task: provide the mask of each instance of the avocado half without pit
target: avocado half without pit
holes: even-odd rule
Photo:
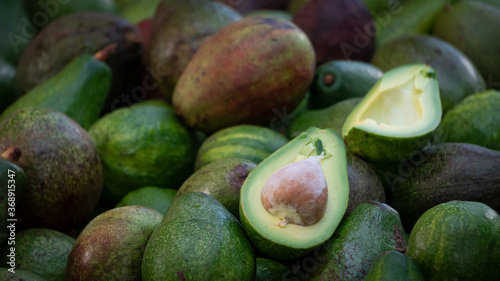
[[[249,175],[242,186],[240,196],[240,216],[241,222],[246,232],[258,250],[275,259],[290,259],[302,256],[330,238],[341,220],[347,207],[349,188],[348,183],[346,153],[343,141],[333,130],[327,129],[310,128],[262,161]]]
[[[397,163],[406,159],[424,148],[441,121],[442,113],[438,84],[435,70],[424,64],[414,64],[399,67],[386,72],[348,116],[342,130],[342,134],[349,151],[372,163],[387,164]]]

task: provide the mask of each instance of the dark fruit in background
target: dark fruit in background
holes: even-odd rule
[[[161,91],[170,104],[173,92],[179,78],[195,53],[200,46],[207,38],[215,33],[221,28],[228,24],[241,19],[241,15],[229,7],[220,3],[208,1],[192,0],[183,1],[173,0],[164,0],[159,4],[157,8],[151,24],[150,47],[150,64]]]
[[[18,111],[0,123],[0,151],[4,151],[8,148],[15,145],[23,152],[17,163],[26,173],[30,180],[25,193],[23,208],[16,209],[20,226],[27,228],[42,227],[65,231],[77,226],[85,221],[91,213],[98,201],[101,193],[103,183],[101,162],[94,145],[86,131],[79,125],[62,113],[48,109],[34,108],[29,108]]]
[[[176,111],[187,125],[205,132],[213,132],[232,125],[247,124],[268,125],[277,120],[276,116],[284,111],[290,112],[297,107],[305,95],[314,75],[314,50],[306,35],[296,26],[289,21],[273,17],[251,16],[226,26],[207,39],[194,55],[177,83],[173,97],[173,104]]]
[[[455,5],[447,7],[437,16],[433,31],[433,35],[453,45],[467,56],[474,64],[482,75],[488,88],[500,89],[500,41],[496,39],[500,37],[500,8],[487,4],[476,1],[458,1]]]
[[[129,86],[138,77],[141,55],[141,43],[139,31],[129,22],[119,17],[109,14],[93,12],[83,12],[68,15],[60,18],[47,25],[30,43],[20,59],[16,75],[17,86],[20,93],[24,93],[54,76],[59,72],[74,58],[83,54],[94,54],[110,44],[116,44],[116,49],[107,57],[106,62],[112,69],[112,83],[104,111],[109,111],[113,102],[124,93],[130,92]]]
[[[361,0],[312,0],[301,7],[293,17],[293,22],[307,34],[313,44],[316,54],[316,61],[318,65],[332,60],[354,60],[369,61],[374,51],[375,45],[375,27],[372,16]]]
[[[290,0],[214,0],[221,3],[222,3],[231,7],[235,9],[239,12],[243,14],[256,10],[268,9],[275,10],[285,10]]]

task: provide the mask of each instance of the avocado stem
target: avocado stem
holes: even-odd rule
[[[18,161],[22,154],[21,150],[17,147],[14,146],[10,147],[1,154],[0,157],[11,162],[15,163]]]
[[[116,51],[117,45],[118,44],[114,43],[108,45],[99,51],[93,57],[103,62],[105,62],[111,54],[112,54]]]

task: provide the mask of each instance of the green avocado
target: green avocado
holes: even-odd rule
[[[71,1],[67,0],[63,1],[60,0],[54,1],[24,0],[22,1],[24,5],[29,13],[31,18],[33,19],[33,23],[40,25],[39,23],[46,23],[38,27],[42,28],[50,22],[65,15],[88,11],[100,12],[112,14],[116,14],[118,10],[114,0],[97,0],[75,1]],[[46,22],[40,22],[40,18],[44,18]]]
[[[18,98],[15,82],[15,78],[16,70],[14,66],[4,58],[0,56],[0,113]]]
[[[388,12],[384,11],[375,15],[374,20],[377,24],[377,29],[376,40],[377,48],[396,38],[403,36],[415,34],[428,34],[432,29],[437,16],[452,0],[422,0],[418,1],[407,1],[409,2],[396,7],[391,8]]]
[[[103,163],[104,185],[103,195],[111,201],[118,202],[129,192],[140,187],[149,186],[178,189],[191,173],[196,153],[196,145],[192,133],[181,124],[172,108],[163,101],[145,101],[134,105],[128,108],[122,108],[106,115],[97,121],[90,129],[89,133],[95,144]]]
[[[204,193],[194,192],[181,195],[175,199],[166,213],[162,222],[153,233],[146,246],[142,266],[142,280],[146,281],[155,280],[195,280],[218,281],[228,280],[253,281],[255,277],[255,258],[251,244],[236,218],[229,213],[221,203]]]
[[[23,207],[15,209],[19,225],[28,228],[41,227],[64,231],[77,227],[88,219],[97,203],[101,194],[103,181],[101,160],[92,139],[82,127],[64,114],[51,109],[31,107],[19,110],[0,122],[0,152],[15,145],[23,152],[16,165],[22,168],[31,180],[25,193]]]
[[[306,110],[298,115],[290,124],[287,129],[287,136],[291,139],[296,137],[311,127],[326,128],[331,129],[340,135],[345,121],[354,108],[361,100],[361,98],[351,98],[339,102],[324,109],[312,110]]]
[[[500,257],[500,217],[498,213],[483,203],[467,201],[452,201],[435,206],[420,217],[411,233],[409,244],[406,254],[415,260],[421,269],[426,280],[440,281],[451,280],[475,280],[479,281],[494,280],[500,280],[500,268],[498,264]]]
[[[79,235],[69,256],[66,271],[66,281],[81,280],[140,280],[142,261],[144,250],[149,238],[162,220],[163,215],[154,210],[140,206],[127,206],[113,209],[101,214],[92,220]]]
[[[246,159],[258,164],[272,153],[287,143],[288,139],[282,135],[268,128],[254,125],[239,125],[220,130],[208,137],[203,143],[198,152],[195,165],[195,171],[210,163],[221,159],[230,158],[241,158]]]
[[[176,198],[183,194],[193,192],[202,192],[211,196],[223,204],[228,210],[232,214],[237,218],[239,217],[239,208],[240,190],[241,186],[247,177],[251,170],[255,168],[256,164],[248,160],[240,158],[229,158],[216,161],[204,166],[189,177],[182,185],[175,196]]]
[[[164,214],[174,199],[177,190],[167,188],[151,187],[144,187],[137,189],[130,192],[125,196],[122,199],[115,207],[120,207],[137,205],[146,207],[155,210],[160,213]]]
[[[388,251],[379,255],[373,262],[364,281],[393,281],[397,280],[406,281],[423,281],[425,280],[419,267],[415,261],[411,258],[398,251]]]
[[[289,269],[284,265],[276,261],[264,258],[256,257],[256,276],[255,281],[282,281],[284,276]]]
[[[313,109],[320,109],[328,107],[340,101],[351,98],[360,97],[364,97],[383,75],[382,71],[371,64],[359,61],[338,60],[325,63],[317,68],[313,81],[310,87],[310,107]]]
[[[31,22],[29,19],[30,18],[23,4],[23,1],[17,0],[2,0],[0,3],[0,33],[2,36],[2,40],[0,40],[0,58],[3,58],[14,65],[16,64],[30,40],[35,36],[38,30]]]
[[[45,281],[47,280],[37,275],[27,271],[23,270],[15,269],[15,273],[10,272],[11,268],[0,268],[0,280],[11,281]]]
[[[120,11],[120,15],[124,18],[130,21],[131,23],[136,24],[146,19],[150,18],[154,16],[158,5],[162,0],[149,0],[147,1],[136,1],[127,5]]]
[[[26,270],[48,280],[61,281],[65,281],[65,273],[68,256],[75,242],[75,239],[63,233],[54,230],[41,228],[35,228],[18,232],[15,241],[15,265],[16,269]],[[3,259],[2,264],[8,264],[9,260],[10,249],[8,247],[2,255]]]
[[[14,218],[15,212],[11,212],[11,211],[21,207],[23,196],[28,186],[29,180],[24,171],[16,164],[22,154],[21,150],[16,147],[12,147],[4,151],[0,151],[0,183],[2,183],[0,186],[0,229],[2,230],[0,233],[0,251],[9,237],[1,234],[6,233],[9,218]]]
[[[280,18],[290,21],[292,20],[292,16],[289,12],[280,10],[273,10],[261,9],[257,9],[259,10],[254,10],[250,12],[245,14],[244,17],[255,16],[277,17]]]
[[[105,63],[100,61],[89,55],[83,55],[76,58],[67,65],[62,71],[52,78],[34,88],[20,98],[6,109],[0,117],[0,120],[5,118],[12,113],[20,109],[30,107],[46,107],[63,113],[81,125],[84,129],[88,129],[98,118],[103,107],[108,93],[111,81],[111,70]]]
[[[247,234],[257,249],[270,257],[277,259],[291,259],[305,255],[330,237],[341,220],[347,207],[349,189],[347,173],[346,153],[343,141],[336,133],[328,129],[322,130],[315,128],[311,128],[272,154],[258,165],[245,180],[241,189],[240,200],[240,219]]]
[[[391,41],[377,49],[372,59],[372,63],[384,71],[390,70],[399,66],[415,63],[424,63],[428,64],[435,69],[439,82],[440,98],[443,112],[448,111],[466,97],[477,92],[485,91],[485,82],[479,72],[469,59],[463,53],[453,46],[446,42],[437,38],[426,35],[407,35]]]
[[[486,82],[487,89],[491,88],[500,90],[500,41],[491,39],[500,37],[500,8],[484,3],[477,1],[458,1],[453,5],[449,5],[438,15],[433,30],[433,35],[453,45],[467,56],[477,68]]]
[[[342,128],[342,134],[349,151],[367,161],[375,163],[388,164],[400,162],[402,157],[404,159],[421,150],[431,138],[434,131],[438,126],[441,120],[442,110],[436,73],[430,66],[422,64],[414,64],[399,67],[385,73],[377,83],[349,115]]]
[[[396,173],[391,174],[392,184],[392,193],[390,205],[399,212],[406,230],[410,231],[420,216],[436,205],[453,200],[472,201],[482,202],[500,213],[500,152],[472,144],[460,143],[444,143],[437,145],[433,145],[423,150],[402,164]]]
[[[484,147],[500,151],[500,116],[498,113],[500,106],[500,91],[491,90],[486,92],[475,94],[466,98],[454,108],[445,114],[441,123],[437,129],[433,139],[435,143],[452,143],[456,142],[476,144]]]
[[[377,256],[385,251],[405,251],[407,246],[405,235],[398,213],[388,205],[373,201],[359,205],[339,226],[329,241],[315,249],[312,254],[296,262],[294,272],[306,280],[321,281],[363,281],[370,267]]]

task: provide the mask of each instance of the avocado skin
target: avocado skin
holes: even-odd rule
[[[500,268],[498,264],[500,257],[500,215],[484,203],[467,201],[450,201],[433,207],[420,217],[411,233],[409,244],[406,255],[414,259],[422,270],[425,280],[439,281],[454,280],[474,280],[481,281],[500,280]]]
[[[30,107],[46,107],[63,113],[81,125],[84,129],[88,129],[98,118],[102,109],[108,93],[111,81],[111,70],[106,64],[96,59],[89,55],[82,55],[71,61],[62,71],[52,78],[40,85],[34,88],[16,101],[4,111],[0,117],[0,120],[5,118],[12,113],[20,109]]]
[[[276,261],[264,258],[256,257],[256,276],[255,281],[282,281],[284,276],[289,270],[286,266]]]
[[[301,6],[294,15],[293,22],[307,34],[313,44],[316,55],[316,63],[319,65],[332,60],[346,60],[369,61],[375,49],[375,38],[367,36],[365,32],[365,27],[370,25],[373,21],[373,17],[361,0],[339,0],[335,1],[325,0],[311,0]],[[370,33],[374,37],[374,28],[373,24]]]
[[[162,214],[154,210],[140,206],[126,206],[113,209],[101,214],[92,220],[79,235],[68,258],[68,264],[66,268],[66,280],[141,280],[141,268],[144,249],[151,235],[163,218]]]
[[[500,176],[498,172],[500,168],[500,152],[481,147],[476,145],[460,143],[446,143],[430,146],[403,165],[413,172],[409,174],[401,174],[394,179],[390,204],[399,212],[406,229],[410,231],[421,215],[434,206],[452,200],[475,201],[485,203],[496,211],[500,211]]]
[[[59,1],[53,2],[55,7],[51,7],[46,4],[51,3],[51,1],[27,0],[22,0],[24,6],[29,13],[29,18],[31,19],[35,18],[38,14],[43,14],[47,15],[48,23],[62,16],[79,12],[90,11],[96,12],[100,12],[112,14],[116,14],[118,10],[114,0],[97,0],[75,1]],[[48,6],[46,7],[41,6],[40,3],[44,3]]]
[[[64,281],[65,270],[68,256],[75,242],[75,239],[67,235],[54,230],[41,228],[35,228],[21,231],[17,233],[15,246],[16,252],[16,269],[26,270],[48,280],[60,281]],[[9,260],[5,257],[10,253],[10,250],[3,252],[3,265]]]
[[[386,200],[384,188],[377,175],[373,169],[364,161],[348,152],[347,154],[347,170],[349,185],[349,196],[347,209],[344,215],[344,219],[348,217],[360,204],[370,201],[376,201],[384,204]]]
[[[102,117],[90,128],[89,133],[93,140],[103,163],[104,185],[103,196],[116,204],[130,191],[146,186],[153,186],[177,189],[191,175],[196,152],[196,147],[193,134],[178,121],[172,108],[163,101],[151,100],[138,103],[128,108],[122,108]]]
[[[426,35],[408,35],[393,40],[385,44],[377,49],[372,59],[372,63],[376,66],[385,71],[407,64],[420,63],[426,63],[435,69],[439,82],[440,95],[443,112],[448,111],[465,98],[470,95],[485,90],[485,82],[479,72],[469,59],[463,53],[453,46],[446,42],[437,38]]]
[[[491,39],[500,37],[500,8],[478,1],[457,1],[455,4],[442,11],[438,16],[434,25],[433,31],[433,35],[453,45],[467,56],[477,68],[482,75],[487,84],[487,88],[500,89],[500,54],[500,44],[498,40]]]
[[[151,187],[144,187],[137,189],[130,192],[115,206],[118,207],[138,205],[143,206],[157,211],[162,214],[164,214],[174,199],[177,190],[167,188]]]
[[[29,180],[24,171],[16,164],[2,158],[0,158],[0,183],[2,183],[0,186],[0,229],[2,229],[2,234],[6,231],[8,223],[9,216],[8,207],[9,209],[8,193],[11,186],[14,185],[15,189],[13,191],[15,195],[15,203],[17,208],[20,208],[22,206],[24,193],[26,192]],[[0,251],[4,244],[7,240],[8,236],[0,235]],[[15,176],[13,178],[9,177],[9,170],[15,172],[10,174]],[[14,180],[14,182],[9,182],[10,180]],[[0,150],[0,155],[2,152]]]
[[[160,2],[152,21],[151,32],[150,38],[151,42],[150,55],[151,67],[156,70],[161,69],[161,76],[158,80],[160,89],[170,104],[173,93],[178,80],[186,67],[197,50],[206,39],[213,35],[220,29],[226,25],[241,19],[241,15],[224,4],[210,1],[188,0],[184,1],[170,0],[165,0]]]
[[[0,56],[0,113],[19,97],[16,88],[15,80],[16,70],[14,66],[4,58]]]
[[[195,164],[195,170],[199,170],[203,166],[221,159],[230,158],[241,158],[249,160],[257,164],[266,158],[275,151],[288,143],[288,139],[282,135],[266,127],[251,125],[239,125],[237,126],[229,127],[216,132],[208,137],[199,148]]]
[[[411,137],[388,137],[371,133],[370,135],[364,131],[354,127],[344,137],[348,150],[352,153],[366,161],[371,163],[382,164],[392,164],[399,163],[402,159],[406,159],[410,156],[418,152],[428,144],[434,134],[434,131],[419,136]]]
[[[18,62],[19,58],[22,54],[33,34],[30,34],[29,30],[27,34],[23,32],[23,27],[27,24],[22,20],[30,18],[22,2],[18,0],[2,0],[0,3],[0,34],[2,34],[2,40],[0,40],[0,56],[15,66]]]
[[[30,180],[24,198],[24,208],[16,209],[20,225],[27,228],[42,227],[65,231],[77,226],[86,220],[99,200],[103,183],[101,162],[93,143],[85,130],[79,125],[62,113],[50,109],[38,108],[29,108],[19,110],[0,123],[0,151],[4,151],[11,146],[16,146],[22,151],[22,155],[19,159],[18,164],[26,173]]]
[[[466,98],[454,108],[445,115],[440,125],[436,130],[436,135],[434,138],[434,143],[469,143],[500,151],[500,116],[496,113],[500,107],[500,91],[491,90],[486,92],[475,94]]]
[[[188,126],[209,133],[231,126],[242,124],[268,125],[278,118],[284,111],[292,112],[303,100],[314,75],[315,63],[315,55],[313,47],[304,32],[289,21],[274,17],[251,16],[227,25],[206,40],[195,53],[180,77],[174,91],[172,102],[177,113]]]
[[[240,188],[247,176],[257,165],[249,160],[238,158],[228,158],[213,162],[203,167],[190,176],[182,185],[175,196],[176,198],[183,194],[193,192],[202,192],[207,194],[222,203],[235,218],[239,218],[239,208]]]
[[[361,98],[351,98],[339,102],[326,108],[314,110],[307,110],[299,114],[291,123],[287,130],[287,136],[291,139],[296,137],[311,127],[327,128],[332,129],[338,134],[340,135],[342,131],[342,126],[350,113],[361,100]]]
[[[19,92],[23,94],[53,77],[58,73],[72,60],[78,56],[85,54],[94,54],[111,44],[116,44],[116,50],[106,58],[106,62],[113,71],[110,93],[106,101],[106,105],[103,111],[108,112],[119,104],[121,94],[128,94],[130,85],[139,75],[142,48],[140,42],[140,35],[138,29],[126,20],[110,14],[95,12],[81,12],[64,16],[50,23],[31,41],[22,55],[17,68],[16,81]]]
[[[373,201],[372,202],[360,204],[339,226],[329,241],[315,249],[314,254],[297,261],[292,271],[301,277],[310,280],[326,280],[330,281],[335,280],[343,281],[354,280],[362,281],[365,277],[374,259],[381,253],[385,251],[404,251],[407,246],[405,235],[398,213],[388,205]]]
[[[388,251],[379,255],[373,262],[364,281],[392,281],[396,280],[407,281],[423,281],[425,280],[421,271],[417,263],[411,258],[398,251]]]
[[[364,97],[382,76],[383,72],[375,66],[368,63],[358,61],[338,60],[334,60],[320,65],[316,70],[315,76],[310,87],[310,107],[313,109],[320,109],[325,108],[347,99],[359,97],[360,98]],[[324,79],[326,75],[331,75],[335,78],[333,84],[325,86]]]
[[[181,195],[175,199],[165,215],[163,220],[159,226],[153,233],[145,249],[142,267],[142,277],[143,281],[154,280],[242,280],[255,280],[255,257],[251,244],[238,221],[225,208],[222,204],[205,193],[194,192]]]
[[[7,268],[0,268],[0,278],[1,280],[10,281],[45,281],[45,279],[33,273],[23,270],[15,269],[15,273],[13,273],[9,272]]]

